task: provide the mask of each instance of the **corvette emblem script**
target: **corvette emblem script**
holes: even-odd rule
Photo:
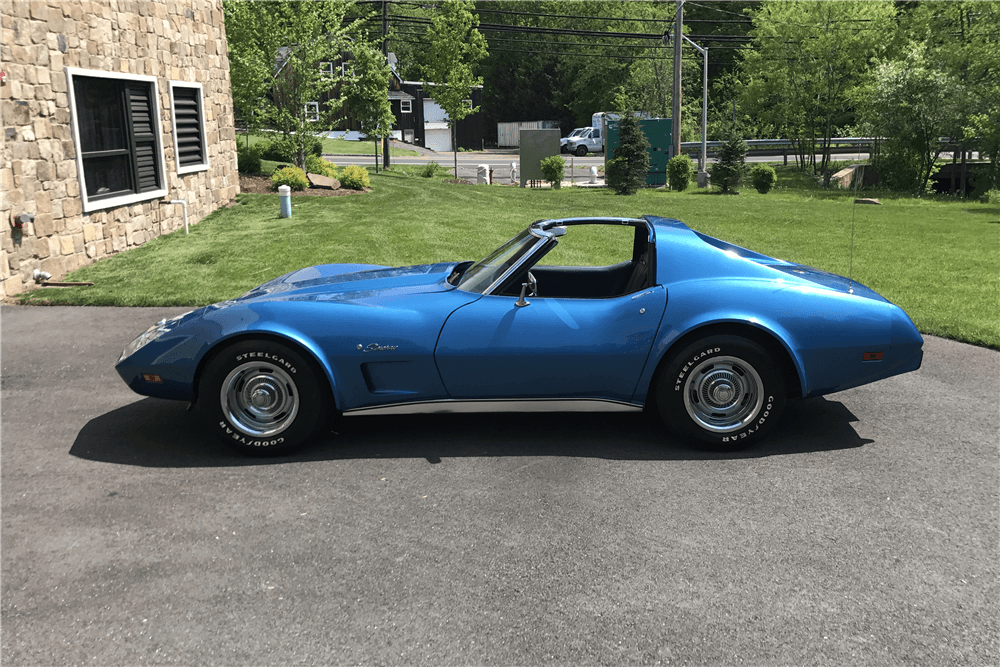
[[[366,352],[391,351],[395,351],[398,346],[383,346],[376,343],[371,343],[366,346],[360,345],[362,344],[357,345],[357,349]]]

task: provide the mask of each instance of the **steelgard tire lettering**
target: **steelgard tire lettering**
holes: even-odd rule
[[[717,348],[710,348],[696,355],[687,363],[682,367],[681,371],[676,380],[675,385],[675,391],[681,391],[683,380],[689,370],[695,362],[711,354],[715,354],[720,352],[721,348],[715,347]]]
[[[262,358],[274,362],[283,366],[293,374],[297,373],[296,367],[284,359],[265,352],[252,352],[235,356],[235,361],[241,361],[248,358]]]

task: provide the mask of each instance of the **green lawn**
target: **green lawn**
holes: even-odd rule
[[[853,205],[854,193],[822,190],[790,170],[781,169],[778,188],[765,196],[746,188],[740,196],[648,190],[631,197],[617,196],[607,190],[532,190],[510,187],[445,184],[443,175],[430,180],[409,174],[418,168],[396,167],[391,173],[371,174],[372,193],[340,197],[292,197],[293,218],[280,219],[278,195],[240,195],[238,205],[214,213],[192,227],[190,236],[178,231],[75,272],[65,280],[95,282],[93,287],[36,290],[24,299],[64,304],[140,306],[167,305],[200,305],[231,298],[266,280],[301,267],[319,263],[356,262],[396,265],[479,258],[533,220],[550,217],[655,214],[682,219],[692,228],[763,253],[847,275],[850,269],[852,220],[854,227],[853,276],[904,308],[922,332],[1000,349],[1000,208],[994,205],[867,193],[881,198],[882,206]]]
[[[324,138],[321,139],[323,153],[349,155],[369,155],[375,157],[375,143],[371,141],[365,142],[348,140]],[[280,135],[272,133],[250,135],[249,144],[253,145]],[[390,156],[419,156],[420,152],[392,147],[390,151]],[[236,139],[239,144],[245,145],[247,141],[247,135],[239,132]],[[378,155],[382,154],[380,145]]]

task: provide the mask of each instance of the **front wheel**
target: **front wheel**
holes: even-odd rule
[[[775,359],[766,349],[752,341],[735,336],[720,335],[707,337],[686,347],[662,369],[655,392],[660,415],[671,430],[704,446],[722,450],[742,449],[762,439],[777,423],[786,401],[784,379]]]
[[[300,354],[289,347],[270,340],[242,341],[225,349],[210,361],[202,375],[196,409],[212,431],[229,446],[244,453],[256,455],[274,455],[287,453],[299,447],[320,428],[327,413],[327,399],[311,363]]]
[[[583,157],[587,155],[588,150],[586,146],[584,145],[580,145],[576,150],[576,156]]]

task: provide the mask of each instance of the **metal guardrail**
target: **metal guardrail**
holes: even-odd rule
[[[748,148],[748,154],[762,156],[786,156],[793,151],[793,143],[786,139],[752,139],[746,141]],[[868,153],[876,139],[869,137],[842,137],[831,139],[831,153]],[[701,141],[696,142],[681,142],[681,151],[686,154],[698,154],[701,149]],[[714,155],[724,142],[720,141],[707,141],[706,145],[707,151],[710,156]]]

